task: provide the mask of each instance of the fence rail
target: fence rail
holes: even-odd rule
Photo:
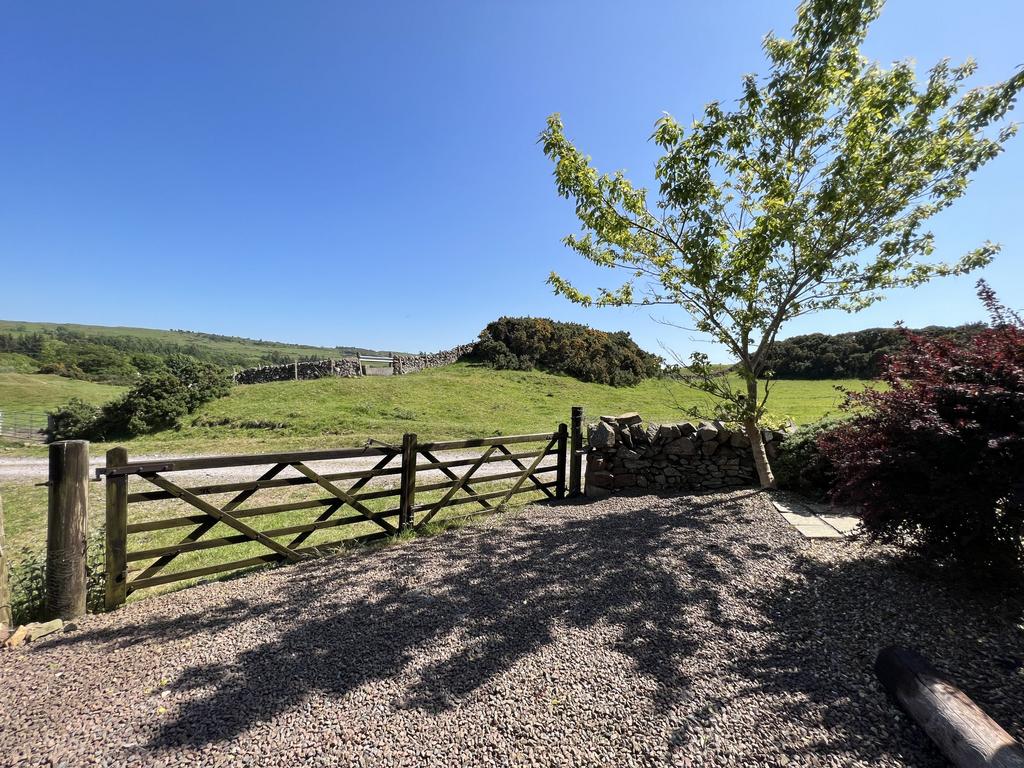
[[[356,543],[365,543],[424,528],[443,512],[446,522],[492,513],[515,496],[533,492],[551,500],[565,497],[567,486],[568,427],[562,423],[555,432],[419,443],[415,434],[405,434],[401,445],[378,444],[360,448],[130,462],[125,448],[110,449],[105,466],[95,471],[106,483],[106,534],[107,608],[115,607],[139,590],[272,562],[293,562]],[[252,479],[215,478],[227,469],[229,474],[255,470],[261,473]],[[193,480],[196,471],[204,471],[203,483]],[[452,515],[446,510],[468,507]],[[337,537],[351,526],[348,536]]]
[[[48,421],[48,417],[45,413],[13,410],[0,409],[0,435],[26,440],[41,441],[45,439],[45,431]]]

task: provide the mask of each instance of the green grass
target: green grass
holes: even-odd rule
[[[72,398],[76,397],[95,404],[101,404],[114,398],[124,391],[123,387],[71,379],[47,374],[5,372],[0,374],[0,410],[40,412],[44,412],[65,403]]]
[[[227,397],[205,405],[179,429],[137,438],[126,443],[130,453],[211,453],[360,445],[370,438],[396,444],[406,431],[418,434],[421,440],[449,439],[549,431],[561,422],[568,422],[572,405],[583,405],[590,418],[636,410],[648,421],[686,421],[685,408],[706,401],[705,395],[681,383],[650,379],[635,387],[620,388],[584,383],[569,377],[536,372],[498,371],[473,365],[459,364],[398,377],[338,378],[239,386]],[[812,422],[835,410],[842,397],[835,385],[858,389],[865,384],[860,380],[841,381],[782,381],[775,383],[769,409],[775,414],[792,417],[798,423]]]
[[[38,370],[39,364],[29,356],[18,353],[8,352],[0,352],[0,373],[32,373]]]

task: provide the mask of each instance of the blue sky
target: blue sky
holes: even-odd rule
[[[561,112],[570,136],[605,170],[625,169],[636,182],[650,184],[655,149],[646,138],[663,110],[687,121],[709,100],[735,98],[743,72],[766,72],[759,43],[768,30],[789,31],[796,2],[612,2],[545,0],[402,2],[94,2],[5,3],[0,19],[0,273],[1,318],[191,329],[286,341],[409,350],[442,348],[473,338],[486,322],[503,314],[530,314],[630,330],[641,345],[656,351],[661,342],[682,353],[706,346],[686,333],[655,323],[646,310],[583,310],[553,296],[544,282],[551,268],[591,286],[604,277],[561,246],[561,237],[578,229],[570,203],[558,198],[536,138],[549,112]],[[922,71],[941,57],[979,59],[978,84],[1003,79],[1024,62],[1019,36],[1024,10],[1018,0],[890,0],[864,50],[883,62],[912,56]],[[1010,305],[1024,306],[1024,137],[1016,138],[1005,154],[979,173],[967,197],[935,222],[939,256],[953,259],[988,238],[1005,249],[985,274]],[[835,332],[904,320],[910,325],[959,323],[981,318],[971,276],[900,292],[861,315],[830,314],[800,319],[786,333]]]

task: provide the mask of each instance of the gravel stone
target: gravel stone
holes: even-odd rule
[[[871,670],[875,653],[890,642],[914,646],[951,675],[992,716],[1019,739],[1024,729],[1024,645],[1021,598],[990,598],[859,541],[809,542],[790,529],[772,506],[770,494],[747,490],[679,496],[621,496],[594,502],[529,507],[464,529],[353,555],[302,563],[135,602],[111,614],[85,617],[74,633],[49,635],[24,649],[0,652],[0,765],[127,766],[942,766],[943,760],[913,723],[887,701]]]

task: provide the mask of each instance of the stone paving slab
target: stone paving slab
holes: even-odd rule
[[[806,538],[821,539],[843,538],[849,530],[844,531],[840,527],[831,525],[827,519],[815,514],[807,507],[803,505],[790,505],[773,499],[774,507],[788,523]]]
[[[844,535],[850,535],[860,524],[860,519],[856,517],[845,515],[820,515],[821,519]]]

